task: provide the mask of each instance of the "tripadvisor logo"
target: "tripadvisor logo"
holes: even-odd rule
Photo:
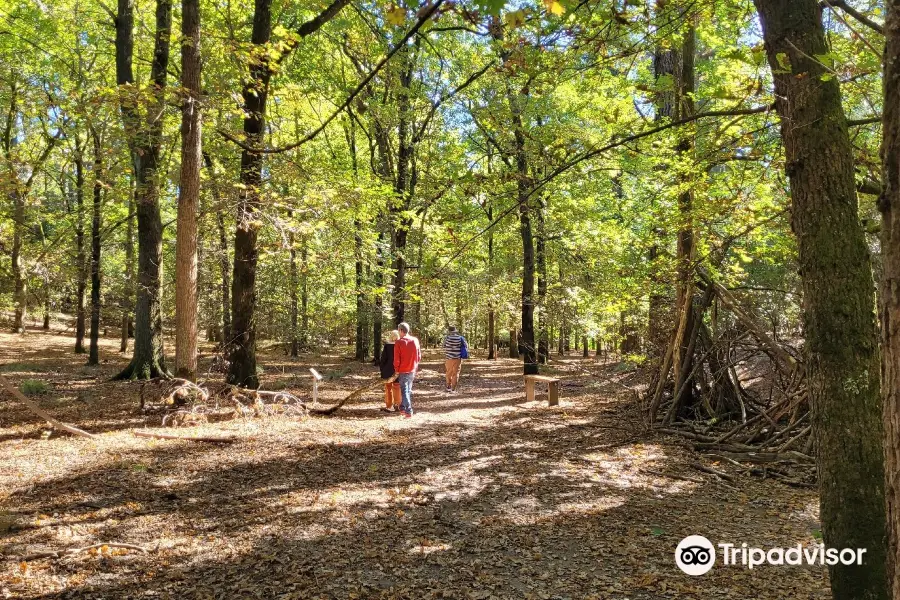
[[[718,543],[723,566],[742,566],[749,569],[762,565],[810,565],[833,566],[838,564],[849,565],[862,565],[866,549],[846,549],[827,548],[822,544],[807,546],[801,544],[788,548],[774,548],[766,549],[751,547],[746,543],[738,545],[730,543]],[[707,538],[697,535],[692,535],[683,539],[678,545],[675,551],[675,561],[677,566],[688,575],[696,576],[706,574],[716,563],[716,549]]]

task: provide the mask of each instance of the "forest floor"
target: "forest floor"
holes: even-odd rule
[[[53,432],[10,397],[0,395],[0,598],[160,598],[183,599],[291,598],[626,599],[700,598],[828,599],[825,567],[765,566],[753,569],[717,564],[706,576],[688,577],[674,565],[674,548],[685,535],[700,534],[713,540],[766,548],[818,544],[816,493],[745,475],[694,453],[682,441],[644,430],[637,402],[638,374],[623,365],[575,357],[554,361],[549,371],[563,377],[561,406],[549,408],[544,397],[526,403],[517,360],[466,360],[458,395],[444,395],[442,360],[429,351],[414,389],[415,417],[409,420],[379,411],[383,396],[374,391],[331,416],[243,418],[169,432],[235,435],[241,440],[229,445],[137,438],[132,429],[160,427],[160,417],[142,414],[138,408],[141,383],[108,381],[126,363],[112,338],[102,340],[103,365],[91,368],[72,352],[71,332],[31,332],[24,337],[0,333],[0,371],[17,385],[26,379],[44,380],[50,388],[34,398],[56,417],[100,435],[94,441]],[[261,353],[266,389],[286,388],[307,396],[310,388],[309,366],[324,374],[320,399],[326,406],[377,375],[377,369],[328,354],[291,359],[278,352]],[[132,543],[148,551],[113,547],[27,560],[27,555],[84,547],[99,543]],[[690,467],[698,462],[735,475],[733,484]]]

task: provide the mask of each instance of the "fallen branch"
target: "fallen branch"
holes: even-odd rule
[[[97,439],[97,436],[78,428],[64,423],[56,419],[22,394],[19,390],[12,386],[4,376],[0,373],[0,385],[15,398],[21,402],[33,413],[42,418],[56,428],[64,430],[76,435],[92,439]]]
[[[180,440],[215,443],[233,443],[239,439],[233,436],[191,436],[151,432],[147,431],[137,430],[132,432],[136,437],[160,439]]]
[[[394,381],[398,378],[396,374],[389,379],[385,380],[379,379],[360,388],[350,393],[335,405],[327,409],[309,409],[309,413],[324,415],[328,416],[333,414],[348,402],[360,397],[366,392],[377,387]]]
[[[660,477],[702,484],[706,483],[706,481],[700,478],[696,478],[692,477],[666,473],[648,469],[642,469],[641,471],[644,473],[655,476]]]
[[[26,562],[46,558],[59,558],[65,556],[102,548],[113,548],[128,549],[148,553],[148,549],[138,545],[125,543],[106,542],[78,548],[73,548],[57,551],[49,551],[31,554],[20,558],[19,561]]]
[[[717,470],[699,463],[689,463],[689,466],[697,470],[714,475],[720,478],[728,481],[734,483],[736,479],[731,475],[722,471]]]

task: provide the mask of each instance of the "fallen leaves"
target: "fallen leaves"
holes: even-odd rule
[[[68,594],[73,597],[244,598],[420,598],[661,600],[665,598],[752,597],[764,600],[829,597],[825,571],[783,571],[752,580],[726,569],[697,581],[686,579],[673,565],[672,550],[685,534],[710,532],[736,540],[812,538],[816,530],[814,494],[738,476],[739,494],[714,483],[714,476],[688,470],[696,456],[647,436],[620,385],[567,386],[565,414],[523,407],[517,362],[473,361],[458,397],[442,397],[440,363],[434,362],[416,385],[417,418],[403,424],[379,414],[376,393],[348,405],[336,418],[230,420],[227,432],[243,439],[229,446],[193,444],[176,440],[153,444],[131,436],[128,430],[144,426],[132,411],[137,405],[136,387],[125,383],[92,383],[96,402],[80,406],[79,422],[105,433],[97,443],[61,438],[38,441],[37,425],[11,407],[0,405],[1,435],[19,432],[16,440],[0,441],[0,507],[15,507],[18,522],[39,525],[5,535],[3,554],[16,557],[68,548],[91,549],[0,565],[0,593],[23,598]],[[64,337],[59,344],[60,375],[53,388],[77,393],[65,377],[78,369]],[[347,387],[372,374],[370,366],[333,360],[328,369],[348,369]],[[321,391],[327,403],[347,393],[337,380]],[[645,475],[646,470],[698,478],[698,483]],[[221,423],[199,426],[198,434],[221,434],[226,426]],[[114,546],[113,540],[153,550],[147,553]],[[563,376],[573,383],[590,379],[573,371]],[[73,409],[69,403],[59,405],[61,417]],[[298,373],[311,365],[291,364]],[[0,333],[0,359],[6,350]]]

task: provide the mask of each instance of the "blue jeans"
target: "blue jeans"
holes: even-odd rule
[[[401,399],[400,410],[407,413],[412,414],[413,412],[411,401],[412,387],[414,377],[414,373],[400,373],[397,380],[400,387]]]

